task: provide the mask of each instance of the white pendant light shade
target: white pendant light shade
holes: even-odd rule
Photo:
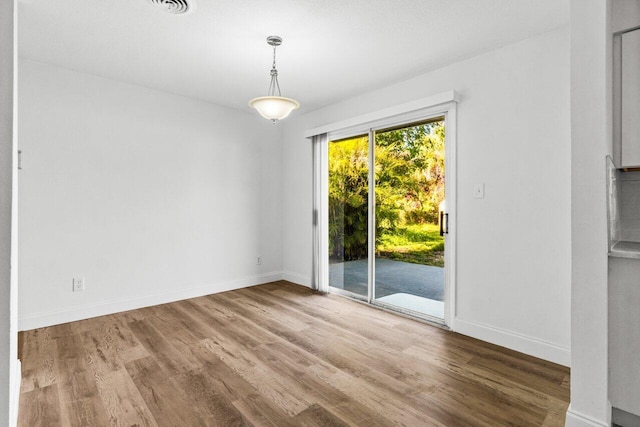
[[[276,68],[276,47],[282,45],[282,38],[278,36],[269,36],[267,39],[267,44],[273,47],[273,62],[270,74],[271,80],[267,96],[262,96],[249,100],[249,106],[256,109],[262,117],[272,121],[274,124],[279,120],[283,119],[289,116],[292,111],[300,107],[300,103],[293,99],[281,96],[280,86],[278,80],[278,72]]]
[[[293,110],[298,109],[300,105],[298,101],[289,98],[278,96],[265,96],[256,98],[249,101],[249,106],[256,109],[262,117],[274,121],[286,118]]]

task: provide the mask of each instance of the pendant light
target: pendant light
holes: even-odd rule
[[[278,79],[278,72],[276,68],[276,47],[282,45],[282,38],[278,36],[269,36],[267,39],[267,44],[273,47],[273,62],[270,74],[271,80],[267,96],[258,97],[249,101],[249,106],[256,109],[262,117],[271,120],[275,124],[277,120],[285,119],[294,109],[299,108],[300,103],[294,99],[282,97]]]

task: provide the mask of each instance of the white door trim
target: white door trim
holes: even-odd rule
[[[448,105],[448,109],[445,116],[445,195],[447,203],[449,232],[445,237],[445,308],[444,313],[446,325],[455,331],[456,307],[457,294],[456,289],[457,253],[457,144],[457,105],[455,102]]]
[[[373,112],[361,115],[341,121],[321,126],[305,131],[304,137],[308,138],[325,133],[332,134],[339,132],[347,131],[354,127],[362,129],[362,125],[367,124],[372,124],[379,121],[387,121],[401,115],[414,111],[440,106],[446,104],[455,103],[459,101],[458,96],[455,91],[451,90],[413,101]]]

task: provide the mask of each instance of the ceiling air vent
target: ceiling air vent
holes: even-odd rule
[[[149,0],[152,4],[156,6],[169,13],[176,14],[184,14],[191,11],[193,8],[193,0]]]

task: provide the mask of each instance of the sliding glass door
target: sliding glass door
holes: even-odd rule
[[[445,246],[448,213],[445,208],[445,116],[436,116],[429,119],[388,128],[371,128],[368,133],[329,141],[327,158],[328,178],[328,282],[330,290],[386,307],[439,321],[444,321],[445,278]]]
[[[445,230],[440,231],[440,212],[445,200],[445,130],[443,117],[436,117],[424,123],[413,124],[374,132],[375,196],[375,250],[373,298],[376,302],[406,311],[444,320],[444,274]]]

